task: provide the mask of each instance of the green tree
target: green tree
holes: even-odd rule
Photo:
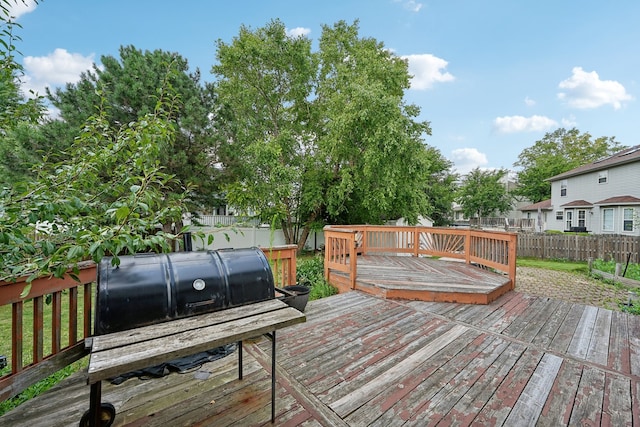
[[[218,79],[215,88],[223,113],[222,133],[227,143],[221,157],[227,178],[226,193],[229,203],[248,213],[253,213],[283,229],[287,242],[303,246],[310,230],[325,223],[380,223],[386,219],[402,216],[413,222],[420,215],[429,215],[434,210],[427,195],[442,168],[450,166],[437,151],[429,148],[422,141],[423,135],[431,133],[428,122],[418,122],[419,107],[404,104],[403,96],[410,83],[406,62],[391,53],[379,41],[358,37],[358,26],[340,22],[332,27],[323,26],[318,52],[311,52],[311,41],[305,37],[288,37],[282,23],[277,20],[253,32],[244,26],[230,44],[218,40],[217,63],[212,70]]]
[[[430,157],[431,161],[430,174],[427,180],[427,188],[426,192],[430,207],[429,216],[433,221],[434,226],[447,226],[451,224],[453,215],[453,203],[456,197],[456,184],[459,178],[457,174],[451,172],[453,163],[448,160],[444,157],[434,148],[428,146],[428,151],[432,152]]]
[[[506,185],[502,182],[503,178],[507,175],[507,171],[503,169],[497,170],[482,170],[475,168],[468,174],[463,179],[457,194],[457,200],[460,204],[465,217],[471,218],[476,217],[487,217],[508,212],[512,207],[512,197],[507,190]]]
[[[217,191],[216,170],[213,166],[215,162],[215,140],[211,130],[209,115],[214,109],[212,101],[200,83],[200,72],[188,73],[188,62],[178,54],[159,50],[144,52],[132,46],[120,47],[120,59],[110,56],[101,56],[102,68],[94,66],[93,70],[82,74],[78,82],[48,93],[53,105],[60,109],[61,122],[47,123],[47,131],[70,145],[83,127],[87,119],[96,113],[96,106],[102,105],[106,120],[115,127],[138,121],[156,111],[160,99],[164,98],[171,107],[165,117],[174,123],[177,130],[174,143],[159,153],[159,160],[164,172],[175,176],[178,183],[189,182],[194,186],[194,192],[188,202],[191,210],[214,204]],[[164,190],[169,198],[182,192],[181,185],[175,187],[167,186]],[[58,150],[63,149],[63,144],[59,144]]]
[[[547,134],[532,146],[523,150],[514,166],[522,169],[517,174],[518,186],[514,193],[536,203],[551,197],[551,185],[547,179],[582,165],[587,164],[626,148],[615,141],[615,137],[602,137],[594,139],[589,133],[581,133],[576,127],[569,130],[561,128]]]
[[[219,148],[226,181],[226,194],[228,203],[247,214],[253,214],[282,227],[288,243],[294,242],[305,176],[308,170],[304,159],[314,150],[315,142],[309,128],[311,120],[310,101],[316,59],[311,53],[311,42],[305,37],[289,38],[281,21],[274,21],[268,26],[254,32],[244,26],[230,44],[217,40],[217,64],[211,70],[218,77],[214,90],[222,107],[221,120],[217,125],[226,142]]]
[[[0,186],[21,179],[36,159],[32,147],[23,146],[22,142],[24,138],[36,132],[37,125],[42,116],[44,109],[41,97],[36,94],[26,97],[21,90],[21,79],[23,75],[23,69],[16,59],[16,55],[20,55],[15,44],[21,39],[16,33],[22,27],[17,23],[12,21],[10,14],[10,0],[3,0],[0,4],[0,164]]]

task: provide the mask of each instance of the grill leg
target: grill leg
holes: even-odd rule
[[[238,341],[237,345],[238,347],[239,367],[238,374],[239,372],[239,379],[242,380],[243,378],[243,348],[242,341]]]
[[[91,384],[90,393],[90,408],[89,412],[90,416],[89,421],[89,425],[93,427],[97,427],[101,425],[100,411],[101,405],[101,381],[97,381],[95,384]]]
[[[271,415],[271,420],[272,424],[275,423],[275,396],[276,374],[276,333],[275,329],[272,333],[272,379],[271,383],[272,388],[271,393],[272,400]]]

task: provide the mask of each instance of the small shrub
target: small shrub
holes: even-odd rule
[[[318,299],[333,295],[337,293],[337,289],[327,283],[324,277],[324,258],[320,255],[307,258],[299,259],[296,267],[297,271],[296,278],[298,284],[310,287],[309,299],[312,300]]]

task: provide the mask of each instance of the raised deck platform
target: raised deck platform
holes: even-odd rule
[[[400,256],[367,255],[357,257],[357,272],[355,289],[384,298],[440,302],[452,302],[474,304],[488,304],[513,289],[513,282],[508,276],[483,269],[477,266],[454,260],[435,259],[423,257]],[[342,292],[349,291],[348,275],[337,272],[332,277],[332,284]]]

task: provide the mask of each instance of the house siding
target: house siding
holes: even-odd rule
[[[617,196],[631,196],[640,198],[640,162],[634,162],[620,165],[611,165],[607,168],[599,170],[593,170],[584,174],[551,181],[553,210],[548,223],[548,228],[552,230],[566,231],[567,212],[571,211],[573,215],[573,226],[577,226],[577,216],[579,210],[586,210],[585,222],[588,231],[598,234],[617,234],[640,235],[640,224],[637,219],[640,214],[640,208],[637,204],[602,206],[594,204],[600,201]],[[634,208],[634,224],[632,233],[623,229],[623,217],[625,208]],[[605,209],[613,209],[613,229],[604,231],[602,221]],[[590,207],[567,207],[562,205],[577,201],[581,199],[594,205]],[[600,172],[607,170],[607,182],[603,184],[598,183]],[[561,196],[562,181],[566,181],[566,196]],[[563,211],[563,220],[557,220],[555,214],[559,211]]]

